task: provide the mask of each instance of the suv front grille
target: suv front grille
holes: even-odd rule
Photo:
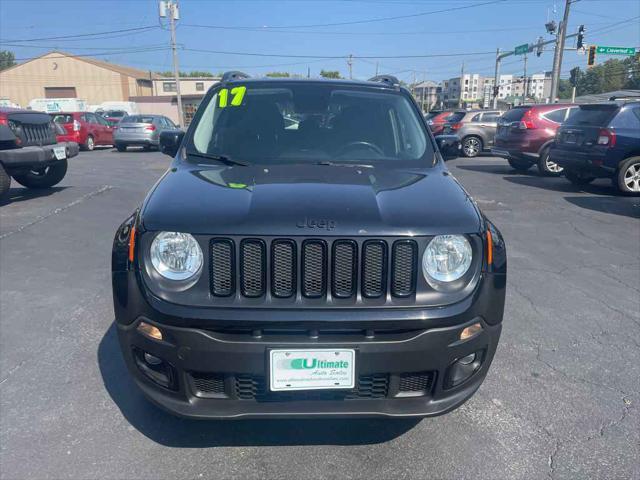
[[[269,242],[259,239],[249,238],[243,239],[215,238],[210,243],[210,292],[215,297],[227,297],[238,294],[247,298],[261,298],[269,293],[273,298],[284,299],[292,298],[321,299],[329,295],[336,300],[357,299],[359,292],[363,299],[385,299],[388,290],[392,296],[399,298],[410,297],[416,293],[416,274],[418,259],[418,246],[414,240],[398,240],[391,242],[383,240],[366,240],[360,245],[353,239],[308,239],[304,240],[288,239],[275,239]]]

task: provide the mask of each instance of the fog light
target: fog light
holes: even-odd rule
[[[140,322],[138,326],[137,325],[137,330],[144,335],[152,339],[161,341],[163,338],[162,332],[158,328],[154,326],[144,322]]]
[[[484,349],[465,356],[454,361],[449,367],[446,375],[444,384],[446,389],[458,386],[465,382],[475,374],[481,368],[485,351]]]
[[[475,353],[468,355],[458,360],[458,364],[459,363],[463,365],[468,365],[472,363],[475,359],[476,357]]]
[[[148,364],[154,366],[159,365],[163,362],[162,361],[161,359],[152,355],[148,353],[144,353],[144,359]]]
[[[464,328],[460,334],[459,339],[462,340],[466,340],[476,335],[482,331],[483,329],[482,325],[478,322],[477,322],[468,327]]]

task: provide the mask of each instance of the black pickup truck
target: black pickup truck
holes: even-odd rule
[[[0,201],[3,201],[8,194],[12,178],[22,185],[28,188],[47,188],[57,184],[64,178],[67,170],[67,159],[78,154],[78,144],[71,142],[58,143],[56,139],[57,128],[48,114],[36,111],[8,108],[0,108]]]
[[[160,149],[175,160],[141,205],[116,231],[112,254],[112,277],[116,324],[124,358],[138,386],[153,402],[178,415],[197,418],[349,416],[422,417],[446,413],[464,403],[480,386],[490,367],[500,336],[506,286],[506,249],[501,235],[445,166],[442,141],[433,137],[412,96],[393,76],[376,77],[369,82],[254,79],[232,72],[207,93],[187,132],[167,130],[160,135]],[[285,122],[293,114],[299,122]]]

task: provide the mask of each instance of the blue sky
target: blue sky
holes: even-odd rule
[[[564,0],[508,0],[484,5],[488,0],[240,0],[231,1],[181,0],[177,36],[183,49],[180,53],[181,70],[208,70],[214,72],[239,68],[251,74],[262,74],[274,70],[305,74],[310,67],[313,77],[322,69],[340,70],[346,76],[348,69],[345,58],[294,58],[240,55],[244,53],[302,56],[339,57],[354,54],[353,68],[354,78],[367,78],[373,75],[378,60],[380,73],[393,73],[405,81],[424,78],[438,80],[458,75],[464,60],[466,72],[492,75],[497,47],[508,50],[519,44],[535,41],[540,34],[549,39],[543,26],[548,19],[560,20]],[[31,58],[53,48],[77,54],[95,55],[101,59],[154,71],[171,69],[171,55],[168,49],[169,32],[159,28],[156,0],[0,0],[0,49],[12,50],[18,59]],[[640,47],[640,0],[580,0],[573,3],[569,29],[573,33],[581,23],[587,27],[587,44]],[[50,39],[28,42],[24,40],[145,27],[158,27],[109,36],[81,39]],[[550,69],[554,53],[547,51],[540,58],[529,56],[528,72],[535,73]],[[585,67],[586,57],[573,52],[564,52],[563,77],[574,65]],[[504,59],[503,73],[522,74],[522,56]],[[466,54],[426,58],[399,58],[412,55],[445,55]],[[407,17],[381,21],[370,21],[386,17]],[[444,9],[456,9],[448,12],[424,14]],[[366,21],[344,25],[322,25]],[[148,51],[130,51],[137,48]]]

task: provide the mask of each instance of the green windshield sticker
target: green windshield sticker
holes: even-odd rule
[[[218,102],[220,108],[226,108],[229,104],[229,93],[231,93],[232,98],[230,104],[232,106],[241,106],[246,90],[246,86],[239,86],[234,88],[229,92],[227,88],[221,89],[218,93]]]

